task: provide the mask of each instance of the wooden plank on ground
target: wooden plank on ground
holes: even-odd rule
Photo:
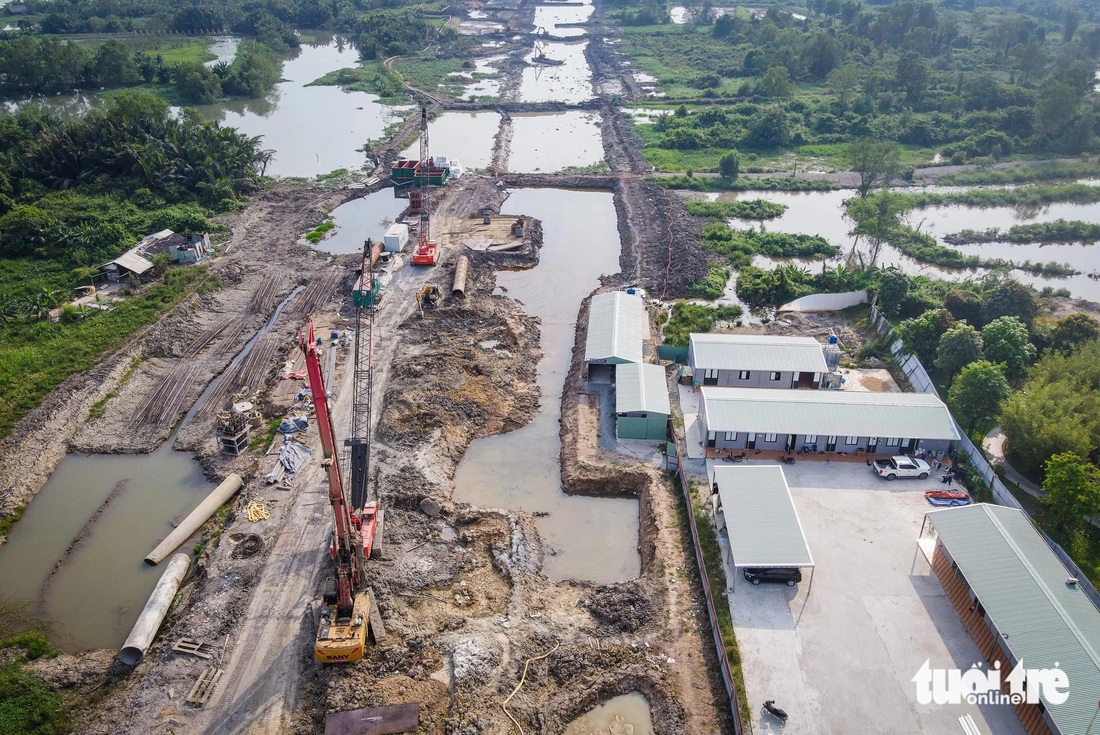
[[[386,633],[373,588],[368,591],[370,599],[370,611],[368,615],[368,620],[371,633],[376,644],[382,644],[386,639]]]
[[[213,647],[203,641],[196,640],[188,638],[181,638],[173,644],[172,649],[174,651],[187,654],[206,659],[212,658]]]
[[[210,667],[204,670],[187,696],[185,701],[191,704],[202,706],[208,702],[224,673],[220,668]]]
[[[419,724],[418,703],[409,703],[354,710],[343,712],[330,712],[326,714],[324,735],[388,735],[415,731]]]

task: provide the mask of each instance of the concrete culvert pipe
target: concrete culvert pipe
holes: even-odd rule
[[[452,296],[464,297],[468,270],[468,256],[462,255],[457,258],[455,269],[455,273],[452,291]]]
[[[181,522],[179,526],[162,541],[145,559],[146,564],[155,565],[162,561],[190,537],[227,501],[243,486],[243,479],[235,473],[230,475],[220,484]]]
[[[148,648],[151,644],[189,568],[190,560],[186,554],[178,553],[171,559],[131,631],[119,653],[119,659],[126,665],[135,666],[141,662]]]

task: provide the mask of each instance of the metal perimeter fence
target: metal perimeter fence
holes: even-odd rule
[[[715,603],[701,548],[690,489],[683,467],[682,459],[678,445],[670,444],[676,447],[676,472],[684,498],[692,537],[695,555],[705,595],[708,617],[716,650],[721,676],[726,690],[729,697],[735,735],[742,735],[744,731],[740,711],[739,694],[735,686],[733,678],[717,618]],[[724,599],[722,604],[728,604]]]
[[[901,340],[886,319],[877,309],[876,305],[872,304],[870,312],[872,323],[879,334],[891,338],[890,351],[915,390],[940,396],[926,370],[917,357],[907,352]],[[1026,510],[1005,486],[979,448],[975,446],[956,421],[956,428],[961,438],[957,449],[967,456],[969,464],[985,485],[989,488],[998,504],[1018,509],[1027,514]],[[1081,588],[1100,610],[1100,594],[1066,552],[1044,532],[1039,529],[1055,554],[1077,579]]]

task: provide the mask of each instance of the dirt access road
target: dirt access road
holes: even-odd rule
[[[513,733],[513,716],[529,732],[562,732],[567,723],[610,697],[638,690],[647,698],[657,733],[714,732],[729,729],[724,693],[714,675],[716,665],[674,492],[654,466],[624,466],[622,457],[601,452],[596,443],[598,413],[595,399],[582,391],[583,341],[588,305],[582,306],[574,353],[563,397],[538,394],[539,324],[513,300],[494,294],[496,270],[535,266],[542,244],[540,223],[528,220],[522,248],[502,253],[471,253],[466,298],[449,298],[422,319],[413,312],[413,291],[429,280],[448,294],[454,259],[481,206],[508,211],[504,194],[485,177],[470,176],[447,188],[435,204],[433,226],[444,248],[443,264],[431,270],[394,262],[384,275],[384,303],[377,313],[374,481],[387,512],[384,560],[371,563],[370,576],[389,636],[352,667],[320,667],[310,659],[315,620],[308,609],[330,567],[323,550],[330,517],[316,440],[306,435],[315,456],[289,493],[264,485],[260,477],[275,460],[252,452],[230,460],[218,454],[210,432],[218,411],[198,412],[179,434],[176,446],[195,450],[212,477],[239,471],[248,482],[225,526],[207,530],[207,547],[146,659],[133,671],[98,654],[63,658],[40,666],[42,677],[80,697],[96,690],[96,706],[77,711],[77,732],[89,733],[320,733],[326,711],[417,701],[422,733]],[[271,353],[262,376],[224,397],[248,396],[270,417],[304,409],[276,391],[278,370],[294,353],[294,331],[312,313],[321,334],[348,327],[347,299],[358,258],[328,259],[295,242],[330,209],[358,193],[276,189],[228,220],[233,246],[214,266],[224,285],[217,292],[194,296],[107,364],[111,377],[101,384],[73,382],[80,399],[63,409],[74,428],[56,442],[90,450],[147,451],[169,434],[172,425],[295,283],[306,286],[272,328]],[[451,499],[455,469],[473,438],[520,428],[534,416],[541,401],[562,401],[562,481],[567,492],[639,499],[641,575],[628,583],[602,585],[573,580],[552,583],[542,571],[543,545],[530,514],[457,505]],[[668,297],[678,296],[705,266],[696,227],[675,196],[632,178],[612,179],[622,242],[622,274],[608,278],[605,288],[631,282]],[[607,108],[604,147],[614,172],[630,173],[638,166],[637,142],[620,112]],[[185,388],[174,414],[154,428],[134,420],[132,412],[167,382]],[[337,362],[335,409],[337,436],[346,436],[350,425],[349,362],[345,354]],[[199,674],[210,665],[225,672],[208,706],[196,709],[183,701]],[[174,654],[169,644],[183,636],[215,644],[210,661]],[[250,524],[241,509],[250,500],[264,501],[271,518]],[[114,391],[101,418],[85,423],[87,407]],[[596,75],[615,76],[607,49],[592,61]],[[540,185],[579,185],[576,178],[546,176]],[[504,709],[500,707],[526,670],[523,687]]]

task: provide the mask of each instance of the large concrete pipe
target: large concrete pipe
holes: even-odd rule
[[[119,659],[126,665],[135,666],[141,662],[148,648],[151,644],[189,568],[190,560],[186,554],[180,553],[172,557],[119,653]]]
[[[150,565],[158,564],[195,533],[216,510],[227,501],[243,486],[243,479],[235,473],[229,475],[208,497],[185,518],[175,530],[171,533],[145,558],[145,562]]]
[[[452,291],[452,296],[464,297],[465,292],[469,261],[467,255],[462,255],[457,258],[455,269],[455,273]]]

